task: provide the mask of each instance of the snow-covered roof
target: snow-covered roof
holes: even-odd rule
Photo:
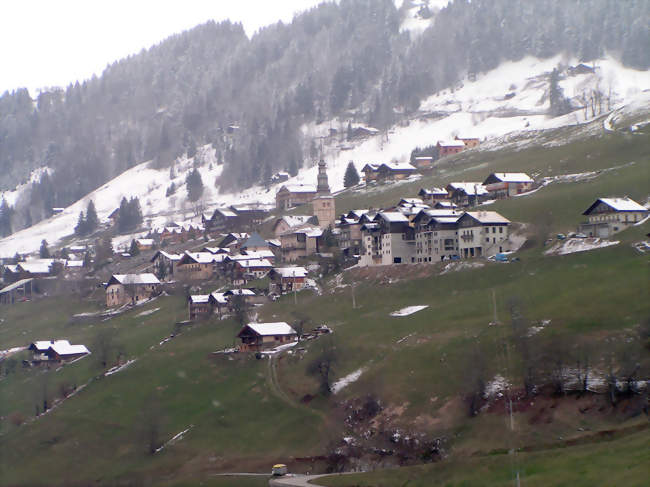
[[[468,195],[481,195],[488,194],[487,190],[483,184],[478,182],[451,182],[448,186],[455,190],[460,190],[464,192]]]
[[[354,217],[358,219],[359,218],[370,211],[369,209],[355,209],[350,211],[349,211],[347,215],[349,217]]]
[[[144,273],[142,274],[117,274],[113,275],[109,281],[109,285],[113,279],[123,285],[152,284],[160,284],[160,282],[154,274],[150,273]]]
[[[140,245],[147,246],[151,246],[154,244],[154,240],[153,239],[139,238],[141,239],[136,239],[136,243]]]
[[[312,237],[313,238],[322,236],[323,230],[317,227],[307,226],[296,229],[291,229],[281,235],[303,234],[308,237]]]
[[[189,299],[191,303],[196,304],[208,303],[210,295],[191,295]]]
[[[405,162],[388,162],[383,164],[379,167],[385,167],[392,171],[416,171],[416,168],[409,163]]]
[[[285,215],[278,219],[276,224],[282,221],[286,223],[290,228],[294,227],[308,223],[309,219],[314,217],[307,215]]]
[[[29,278],[25,279],[22,279],[8,285],[0,290],[0,294],[5,294],[3,293],[9,292],[20,287],[29,282],[33,280],[33,278]]]
[[[419,205],[424,205],[424,203],[422,199],[418,198],[402,198],[399,203],[400,204]]]
[[[250,323],[245,326],[251,329],[256,333],[262,336],[277,335],[293,335],[297,334],[295,330],[286,322],[273,322],[269,323]]]
[[[32,261],[20,262],[16,265],[23,271],[33,274],[49,274],[53,259],[37,259]]]
[[[438,223],[444,224],[455,223],[459,220],[462,215],[458,214],[460,215],[454,216],[436,216],[432,217],[433,220]]]
[[[267,239],[267,243],[271,246],[278,247],[282,246],[280,240],[276,239]]]
[[[225,208],[219,208],[214,211],[213,215],[217,213],[218,213],[225,217],[229,218],[233,218],[237,217],[236,213],[233,211],[229,209]]]
[[[494,211],[478,211],[476,212],[467,212],[464,213],[472,217],[478,221],[483,224],[497,223],[501,224],[506,223],[510,223],[510,221],[498,213]]]
[[[533,179],[525,173],[493,173],[485,180],[487,181],[493,178],[503,182],[522,183],[534,183]]]
[[[388,222],[393,223],[399,223],[401,222],[408,223],[408,218],[401,212],[381,212],[376,215]]]
[[[83,267],[83,260],[67,260],[65,266],[67,268],[79,268]]]
[[[465,147],[465,143],[461,140],[450,140],[448,141],[440,141],[439,140],[438,145],[442,147]]]
[[[53,350],[56,353],[61,356],[71,355],[86,354],[90,353],[86,346],[82,345],[71,345],[68,341],[64,340],[54,341],[54,344],[51,344],[49,348]]]
[[[214,254],[229,253],[231,249],[226,248],[216,247],[205,247],[201,250],[207,252]]]
[[[151,260],[152,262],[156,259],[158,255],[161,255],[167,259],[171,260],[172,261],[177,261],[181,259],[182,255],[180,254],[173,254],[162,250],[158,250],[154,255]]]
[[[250,260],[244,260],[238,261],[238,265],[244,268],[272,268],[272,265],[269,260],[265,259],[252,259]]]
[[[458,208],[456,204],[450,201],[438,201],[434,206],[435,209],[456,208]]]
[[[18,265],[10,264],[8,264],[4,266],[5,271],[8,271],[12,273],[17,273],[20,271],[18,267]]]
[[[197,263],[200,264],[207,264],[211,263],[216,262],[218,257],[224,254],[213,254],[209,252],[192,252],[186,251],[185,254],[186,255]]]
[[[373,172],[377,171],[380,165],[381,164],[372,163],[369,163],[365,164],[361,171],[364,172],[368,170]]]
[[[271,259],[275,258],[275,254],[269,249],[262,250],[255,251],[243,250],[242,254],[251,259],[243,259],[246,260],[263,258],[267,258]]]
[[[69,346],[70,344],[68,340],[39,340],[41,341],[36,341],[31,344],[30,348],[34,348],[40,352],[44,352],[48,350],[53,344],[65,345]]]
[[[285,190],[292,193],[316,193],[317,191],[316,185],[308,184],[290,184],[288,185],[283,185],[279,191]]]
[[[227,300],[224,293],[216,292],[216,291],[212,293],[211,292],[210,297],[220,304],[224,304],[227,303]]]
[[[583,214],[585,215],[589,215],[593,209],[601,202],[618,212],[648,212],[648,209],[628,197],[622,198],[600,198],[589,207]]]
[[[283,278],[296,277],[307,277],[307,270],[303,267],[281,267],[279,268],[274,268],[273,271],[278,274]]]
[[[252,290],[248,289],[232,289],[225,292],[224,295],[230,295],[237,296],[235,295],[246,296],[255,296],[255,294]]]
[[[425,188],[421,188],[418,194],[423,195],[446,195],[447,191],[442,188],[434,187],[430,189]]]

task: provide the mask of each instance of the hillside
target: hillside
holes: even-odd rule
[[[525,224],[528,243],[516,254],[520,261],[504,264],[484,261],[351,270],[319,279],[321,292],[303,291],[257,309],[260,321],[305,320],[307,328],[326,323],[334,333],[300,345],[305,349],[259,360],[245,354],[213,354],[233,345],[237,325],[234,320],[210,321],[173,329],[187,314],[183,293],[166,296],[112,318],[73,315],[101,310],[102,289],[84,297],[48,298],[1,308],[0,340],[6,349],[51,336],[63,336],[97,350],[102,330],[111,330],[114,351],[135,362],[108,377],[101,374],[98,353],[57,370],[41,371],[17,368],[0,381],[0,435],[0,484],[120,484],[181,485],[200,480],[219,485],[212,474],[229,471],[265,471],[279,460],[295,471],[363,469],[435,461],[432,465],[350,480],[368,486],[391,477],[393,484],[431,485],[432,478],[465,479],[469,486],[483,481],[471,472],[486,472],[497,486],[511,481],[513,470],[542,485],[550,472],[566,469],[565,452],[580,466],[607,456],[609,448],[624,443],[621,462],[602,463],[624,467],[628,484],[643,483],[643,457],[633,452],[647,450],[648,440],[642,395],[619,395],[614,406],[605,393],[540,392],[532,400],[523,396],[524,364],[532,363],[540,384],[559,370],[588,366],[595,388],[610,373],[622,380],[638,362],[637,379],[648,380],[650,359],[644,340],[649,313],[646,256],[631,246],[650,232],[649,223],[616,234],[619,244],[603,249],[560,256],[545,256],[545,239],[574,229],[587,205],[602,194],[627,194],[642,202],[648,197],[649,134],[646,127],[630,133],[629,127],[647,119],[648,112],[620,113],[615,121],[604,115],[586,125],[547,130],[508,138],[508,143],[466,152],[443,161],[438,172],[412,182],[345,191],[336,196],[337,209],[389,206],[402,196],[414,196],[420,187],[439,186],[452,179],[476,180],[495,170],[527,171],[553,181],[532,194],[490,205],[514,222]],[[51,401],[72,384],[78,391],[47,414],[31,420],[45,396]],[[477,383],[489,384],[490,393],[477,415],[468,414]],[[323,394],[318,369],[325,359],[331,365],[328,380],[339,385],[333,395]],[[149,439],[167,440],[182,432],[181,437],[154,455],[146,452]],[[415,313],[397,318],[389,314],[408,306],[428,306]],[[600,443],[601,430],[611,430],[616,443]],[[533,452],[512,457],[503,453],[511,449]],[[515,403],[511,425],[506,397]],[[583,441],[594,446],[563,448]]]
[[[508,62],[472,81],[466,79],[451,90],[444,90],[424,100],[419,110],[408,118],[376,136],[359,140],[345,140],[346,119],[335,119],[317,124],[303,124],[302,133],[306,140],[320,140],[327,163],[330,183],[333,191],[342,191],[343,176],[349,160],[353,161],[359,172],[367,162],[407,161],[413,148],[435,144],[439,140],[448,140],[457,135],[479,137],[487,147],[497,151],[511,139],[525,139],[517,144],[526,144],[526,137],[535,135],[536,131],[560,127],[576,127],[575,134],[603,129],[595,120],[609,114],[608,120],[626,114],[643,113],[650,102],[650,95],[644,90],[650,83],[650,72],[626,68],[611,57],[598,60],[594,72],[570,75],[568,67],[578,65],[577,60],[560,55],[544,60],[529,57],[517,62]],[[212,145],[199,147],[195,158],[180,157],[172,168],[156,169],[152,162],[142,163],[128,170],[68,207],[60,214],[0,240],[0,256],[12,256],[17,252],[36,252],[44,238],[52,245],[72,233],[80,212],[85,210],[90,200],[94,201],[100,218],[105,220],[124,197],[139,197],[146,221],[153,227],[197,217],[197,211],[209,212],[219,206],[250,202],[272,203],[281,184],[257,185],[243,191],[230,191],[227,185],[215,185],[225,169]],[[607,91],[609,98],[594,112],[578,109],[561,116],[549,117],[549,74],[558,65],[566,66],[559,85],[575,106],[579,106],[581,97],[597,86]],[[196,205],[189,202],[184,184],[187,173],[195,166],[199,167],[205,189],[202,199]],[[287,183],[313,183],[316,179],[317,167],[301,168]],[[24,185],[17,192],[2,194],[13,205],[29,187]],[[173,196],[167,197],[166,192],[172,182],[178,187]],[[331,128],[337,129],[341,136],[327,136]],[[115,243],[131,241],[129,235]]]

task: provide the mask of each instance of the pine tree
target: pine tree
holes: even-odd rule
[[[186,179],[186,183],[188,196],[189,201],[194,202],[200,199],[203,193],[204,188],[201,176],[198,170],[195,167],[188,175]]]
[[[79,215],[77,225],[76,225],[74,230],[76,235],[81,236],[83,236],[87,234],[86,229],[86,222],[85,218],[84,213],[82,210]]]
[[[94,232],[98,228],[99,224],[99,220],[96,211],[94,203],[91,199],[87,207],[85,223],[86,227],[86,234],[90,234]]]
[[[135,239],[134,238],[131,242],[130,246],[129,253],[131,256],[135,256],[139,254],[140,252],[140,250]]]
[[[344,187],[347,188],[358,185],[360,181],[360,177],[354,164],[353,161],[350,161],[346,169],[344,177]]]
[[[44,238],[41,243],[40,249],[39,252],[40,258],[45,259],[46,259],[50,258],[50,254],[47,242]]]
[[[0,205],[0,235],[4,237],[10,235],[12,232],[12,224],[13,208],[9,205],[3,196],[2,202]]]

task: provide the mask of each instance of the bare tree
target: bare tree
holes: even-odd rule
[[[165,419],[162,405],[159,398],[153,394],[146,399],[142,407],[140,420],[141,432],[141,439],[142,443],[145,448],[145,452],[151,455],[155,454],[163,444],[163,434]]]
[[[101,328],[95,337],[93,344],[93,355],[99,367],[104,370],[109,366],[116,357],[118,348],[115,339],[115,331],[110,328]]]
[[[332,393],[332,388],[331,380],[333,367],[337,359],[336,348],[331,337],[323,338],[323,348],[320,354],[309,364],[308,369],[309,373],[316,376],[319,382],[320,391],[324,396],[328,396]]]

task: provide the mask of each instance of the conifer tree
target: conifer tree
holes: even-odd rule
[[[48,247],[47,240],[43,239],[39,250],[39,254],[40,258],[45,259],[50,258],[50,253]]]
[[[93,232],[98,228],[99,224],[99,220],[96,211],[94,203],[91,199],[87,207],[85,223],[86,225],[86,233],[89,234]]]
[[[354,164],[353,161],[350,161],[346,169],[344,177],[344,187],[347,188],[358,185],[361,178],[360,177]]]
[[[194,202],[200,199],[203,193],[204,188],[201,176],[198,170],[195,167],[188,175],[186,179],[186,183],[188,196],[189,201]]]

